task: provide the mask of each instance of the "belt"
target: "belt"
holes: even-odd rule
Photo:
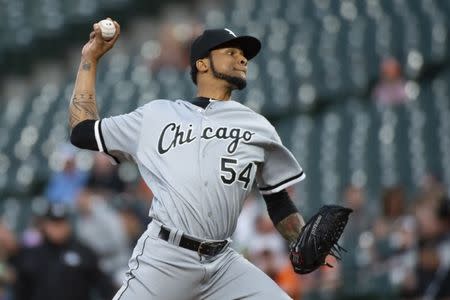
[[[183,248],[195,251],[200,255],[214,256],[221,252],[229,243],[227,240],[219,241],[204,241],[196,240],[187,236],[183,234],[178,245]],[[168,242],[171,230],[162,225],[158,237]]]

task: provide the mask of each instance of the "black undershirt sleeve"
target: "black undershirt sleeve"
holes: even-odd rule
[[[294,213],[297,213],[298,211],[296,207],[290,198],[285,188],[281,191],[276,193],[271,194],[263,195],[263,197],[266,203],[269,216],[275,226],[277,224],[281,221],[288,216]]]
[[[95,136],[95,131],[94,127],[97,120],[84,120],[76,125],[72,130],[70,138],[71,143],[75,146],[82,149],[86,149],[90,150],[99,151],[99,150]]]

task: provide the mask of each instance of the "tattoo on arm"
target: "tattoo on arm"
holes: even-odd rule
[[[276,228],[285,239],[291,243],[296,241],[300,233],[302,228],[305,224],[305,223],[302,216],[298,213],[294,213],[281,220],[277,225],[276,223]]]
[[[92,94],[90,95],[81,94],[77,94],[73,96],[70,104],[69,113],[70,117],[69,120],[71,128],[73,128],[82,121],[89,119],[95,119],[93,120],[99,119],[99,117],[94,96]]]
[[[91,63],[87,61],[84,61],[82,64],[82,69],[86,71],[89,71],[91,68]]]

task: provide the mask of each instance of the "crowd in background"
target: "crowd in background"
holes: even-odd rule
[[[445,187],[437,176],[429,175],[413,195],[407,194],[401,184],[380,190],[377,195],[367,195],[364,187],[349,185],[342,191],[341,204],[354,209],[340,244],[348,251],[341,262],[330,256],[327,260],[334,268],[324,267],[308,275],[301,276],[294,273],[289,262],[286,243],[277,232],[266,213],[264,201],[256,193],[246,201],[231,245],[272,278],[294,299],[450,299],[450,204]],[[32,211],[23,230],[15,232],[4,223],[0,222],[0,300],[16,300],[29,299],[26,293],[40,293],[34,299],[49,299],[48,292],[54,296],[61,292],[67,300],[70,294],[77,299],[84,299],[81,293],[93,294],[96,299],[110,299],[125,277],[128,259],[139,236],[145,229],[149,220],[147,216],[153,195],[151,191],[141,179],[129,181],[120,176],[118,168],[110,163],[106,156],[92,153],[94,158],[91,169],[85,170],[77,166],[76,150],[69,145],[63,145],[59,148],[64,166],[50,177],[43,194],[31,202]],[[404,84],[398,62],[391,58],[385,61],[381,68],[382,79],[373,91],[373,98],[380,105],[402,104],[405,100]],[[182,69],[187,67],[186,44],[176,40],[172,25],[161,26],[161,44],[167,50],[148,64],[155,72],[167,66]],[[288,191],[299,203],[295,190],[303,188],[301,183]],[[58,260],[44,253],[62,253],[63,260]],[[87,266],[81,263],[86,258]]]
[[[84,290],[89,294],[93,292],[109,300],[121,284],[127,270],[127,263],[136,242],[148,222],[147,214],[152,198],[151,192],[141,180],[129,187],[118,177],[118,171],[103,154],[95,154],[91,170],[82,171],[76,164],[76,149],[69,145],[63,145],[60,150],[64,160],[62,169],[54,173],[50,179],[43,195],[32,200],[32,209],[24,229],[20,233],[11,232],[5,224],[0,225],[0,236],[2,265],[0,281],[2,285],[1,299],[68,299],[69,295],[75,299],[89,299],[74,292]],[[79,244],[87,248],[78,252]],[[86,266],[82,263],[86,256]],[[37,296],[32,296],[34,290]],[[22,294],[26,290],[29,294]],[[8,294],[15,296],[8,298]]]
[[[306,299],[313,297],[324,299],[346,299],[362,297],[366,299],[450,299],[450,200],[446,198],[445,187],[434,176],[428,176],[416,194],[408,197],[401,185],[388,187],[380,193],[375,211],[369,204],[364,188],[350,185],[342,192],[342,204],[354,210],[340,244],[347,250],[340,262],[329,256],[328,261],[334,268],[324,267],[308,275],[301,276],[294,273],[289,262],[286,243],[276,230],[266,212],[264,202],[257,194],[246,200],[233,240],[233,247],[239,251],[272,278],[295,299]],[[47,289],[55,296],[59,287],[63,293],[84,290],[107,300],[121,284],[127,270],[127,261],[139,236],[145,229],[148,222],[147,213],[151,203],[152,193],[141,179],[131,184],[123,181],[118,174],[118,168],[110,163],[106,155],[93,152],[94,162],[91,169],[83,171],[78,168],[75,159],[76,150],[65,144],[61,149],[65,156],[64,167],[52,176],[43,195],[32,202],[33,209],[24,230],[18,233],[10,231],[5,223],[0,224],[0,299],[30,299],[19,292]],[[77,274],[72,269],[84,255],[88,257],[90,268]],[[73,254],[73,244],[57,243],[65,238],[86,247],[80,258]],[[61,247],[65,258],[58,261],[55,255],[46,255],[48,244],[52,245],[50,249]],[[70,272],[59,271],[57,264],[69,266]],[[302,189],[301,184],[288,190],[296,200],[295,189]],[[50,299],[44,290],[41,296],[33,299]],[[77,275],[88,280],[78,280]]]

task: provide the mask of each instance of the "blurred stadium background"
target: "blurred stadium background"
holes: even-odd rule
[[[2,223],[0,233],[0,299],[14,299],[10,292],[14,271],[10,258],[21,244],[30,243],[30,233],[38,233],[35,219],[38,214],[40,201],[67,202],[73,207],[77,231],[82,238],[83,216],[86,203],[98,201],[110,208],[111,217],[127,225],[127,212],[140,222],[137,228],[124,225],[130,251],[136,236],[145,225],[145,217],[152,194],[143,184],[134,165],[109,166],[102,158],[87,151],[76,151],[68,146],[67,110],[82,46],[87,39],[93,23],[108,16],[118,20],[122,27],[122,34],[116,47],[103,58],[98,70],[97,97],[102,117],[123,113],[156,98],[176,99],[194,96],[195,90],[189,78],[188,51],[190,42],[205,27],[227,27],[238,33],[255,35],[262,40],[263,49],[250,66],[247,90],[234,94],[234,98],[266,116],[277,128],[284,142],[293,152],[306,172],[308,178],[290,191],[304,215],[309,216],[323,204],[338,203],[353,207],[355,212],[342,242],[349,251],[335,269],[324,269],[307,276],[292,275],[286,268],[285,250],[267,220],[262,202],[250,198],[244,210],[235,239],[235,246],[269,274],[296,299],[450,299],[450,204],[447,196],[450,191],[450,54],[449,32],[450,2],[442,0],[234,0],[230,1],[58,0],[0,0],[0,214]],[[8,242],[8,232],[17,239],[17,243]]]

